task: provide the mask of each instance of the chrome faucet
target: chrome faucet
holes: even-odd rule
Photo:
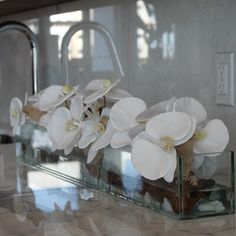
[[[32,55],[32,84],[33,94],[37,93],[38,91],[39,70],[39,44],[36,35],[24,24],[20,22],[14,21],[8,21],[0,23],[0,33],[5,32],[10,30],[14,30],[19,31],[24,34],[29,41],[32,52],[31,57]]]
[[[81,22],[73,24],[66,33],[63,38],[61,48],[61,60],[62,72],[67,84],[69,83],[68,64],[68,46],[71,39],[73,35],[77,32],[81,30],[94,30],[98,32],[103,36],[106,41],[109,50],[111,54],[111,58],[112,58],[115,71],[118,71],[119,75],[119,78],[123,78],[124,76],[123,68],[122,68],[119,57],[117,53],[116,48],[111,35],[109,31],[103,26],[95,22],[89,21],[87,22]]]

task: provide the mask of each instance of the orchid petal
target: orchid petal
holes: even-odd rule
[[[176,97],[173,97],[168,100],[161,102],[152,106],[146,110],[141,113],[136,117],[136,121],[141,122],[145,122],[149,120],[157,115],[165,112],[169,111],[172,111],[173,105],[173,104],[176,100]]]
[[[46,91],[41,95],[39,103],[40,109],[43,111],[47,110],[47,109],[52,103],[56,103],[58,100],[59,94],[61,94],[62,86],[58,85],[53,85],[44,90]]]
[[[177,164],[177,158],[176,151],[174,148],[171,154],[173,155],[171,155],[173,160],[172,164],[168,171],[165,175],[164,177],[165,181],[170,182],[172,182],[173,181],[176,168]]]
[[[107,146],[110,142],[115,132],[115,130],[112,126],[110,120],[109,120],[107,124],[107,126],[104,134],[102,135],[94,142],[93,147],[94,150],[99,150]]]
[[[111,110],[110,117],[112,125],[116,130],[121,131],[122,131],[133,128],[135,126],[139,124],[135,121],[136,116],[140,113],[146,109],[146,105],[144,101],[138,98],[132,97],[127,97],[129,98],[124,98],[120,100],[113,106]]]
[[[85,96],[84,103],[87,104],[91,103],[97,100],[101,97],[108,93],[120,80],[116,80],[115,82],[111,83],[111,85],[105,88],[103,88],[102,84],[102,80],[101,83],[101,88],[100,88],[90,95],[86,97]],[[89,85],[88,89],[91,89]]]
[[[13,129],[13,131],[12,131],[14,135],[17,134],[18,130],[19,127],[25,123],[25,115],[22,111],[23,107],[23,105],[20,99],[16,97],[15,97],[11,100],[10,109],[10,123]]]
[[[85,120],[81,123],[82,133],[82,134],[86,136],[91,135],[94,131],[94,127],[96,123],[94,120],[87,119]]]
[[[51,140],[52,142],[52,148],[51,146],[52,152],[55,152],[58,148],[56,143]],[[51,139],[51,138],[50,137],[50,139]]]
[[[98,152],[98,150],[94,150],[93,147],[93,146],[92,144],[90,148],[89,148],[87,160],[87,164],[90,164],[95,158]]]
[[[174,141],[174,146],[177,146],[182,144],[186,142],[191,138],[192,138],[196,129],[197,121],[196,123],[196,118],[193,116],[191,116],[191,127],[189,131],[186,136],[181,139],[177,140]]]
[[[83,89],[79,88],[75,94],[78,95],[79,95],[84,98],[85,97],[91,95],[94,91],[95,90],[91,90]]]
[[[188,114],[180,112],[166,112],[168,113],[163,113],[156,116],[151,119],[147,122],[146,129],[147,133],[155,139],[160,143],[162,138],[164,137],[168,137],[172,138],[174,142],[177,142],[187,136],[190,131],[192,127],[192,120],[190,116]]]
[[[69,155],[73,150],[75,146],[73,145],[75,144],[72,144],[70,145],[65,148],[64,149],[64,153],[65,155]]]
[[[156,145],[158,145],[157,141],[152,137],[149,135],[148,135],[146,131],[143,131],[141,132],[133,139],[132,144],[133,146],[135,142],[141,139],[144,139]]]
[[[79,120],[79,122],[82,118],[83,114],[83,98],[79,95],[74,96],[71,100],[71,104],[70,109],[71,115],[74,120]]]
[[[101,97],[105,95],[111,88],[110,87],[108,88],[104,88],[96,91],[90,95],[86,97],[85,96],[84,102],[85,104],[89,104],[96,101],[97,100]]]
[[[98,89],[102,88],[102,80],[98,79],[96,79],[91,81],[86,85],[85,89],[88,90],[100,90]]]
[[[69,155],[73,150],[75,146],[77,146],[79,140],[81,136],[81,132],[79,128],[76,134],[75,134],[73,139],[72,139],[68,145],[68,146],[65,147],[64,150],[65,155]]]
[[[23,105],[20,99],[16,97],[14,97],[11,101],[10,107],[10,111],[13,109],[17,109],[18,113],[20,111],[22,111]],[[19,114],[20,113],[16,114],[19,115]],[[12,119],[12,116],[11,117]]]
[[[63,107],[59,107],[53,114],[47,129],[48,129],[48,135],[52,142],[56,142],[57,145],[59,149],[63,149],[65,148],[73,142],[75,138],[79,138],[80,134],[80,130],[81,129],[77,128],[75,130],[67,132],[65,128],[68,121],[71,120],[71,116],[69,110]]]
[[[217,158],[213,157],[209,157],[205,156],[205,159],[204,157],[203,162],[200,167],[196,170],[195,169],[195,173],[199,176],[205,177],[209,177],[213,175],[216,172],[217,168]]]
[[[78,90],[79,86],[74,86],[71,91],[64,95],[62,94],[63,86],[55,85],[51,85],[53,86],[48,87],[41,96],[40,100],[39,101],[39,107],[41,111],[47,111],[58,106],[63,103],[63,102],[69,98]]]
[[[196,170],[200,168],[204,161],[205,157],[204,155],[196,155],[198,156],[193,156],[192,166],[192,170]]]
[[[112,99],[116,100],[120,100],[120,99],[128,97],[132,97],[132,95],[126,91],[121,89],[114,89],[114,88],[110,90],[106,95],[106,97]]]
[[[125,146],[133,144],[132,143],[132,141],[129,135],[128,136],[128,131],[116,131],[111,140],[111,147],[115,149],[120,148]]]
[[[199,123],[203,121],[207,118],[207,113],[205,109],[201,103],[197,100],[193,98],[187,97],[182,97],[184,98],[177,99],[175,103],[174,104],[174,111],[184,112],[188,113],[188,114],[193,116],[197,119],[197,123]]]
[[[194,152],[199,154],[208,153],[219,153],[223,151],[227,145],[229,141],[229,135],[228,130],[224,123],[221,120],[215,119],[213,120],[212,120],[207,124],[203,130],[205,132],[206,136],[206,137],[201,140],[199,140],[194,143],[193,150]]]
[[[97,136],[95,133],[93,133],[89,135],[82,135],[80,139],[79,138],[78,147],[81,149],[83,149],[87,147],[94,141],[95,141],[95,140]]]
[[[173,163],[173,158],[175,151],[167,152],[163,151],[161,147],[155,145],[144,139],[139,139],[139,140],[135,142],[132,148],[132,161],[137,171],[144,177],[151,180],[155,180],[163,177],[167,174],[169,169],[172,167]]]

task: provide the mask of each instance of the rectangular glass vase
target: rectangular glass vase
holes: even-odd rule
[[[72,183],[82,185],[103,191],[152,210],[178,219],[188,219],[234,213],[235,209],[234,174],[234,156],[232,151],[224,151],[220,153],[201,154],[194,154],[192,157],[192,168],[189,176],[185,177],[186,169],[186,161],[184,157],[177,157],[177,165],[174,180],[170,183],[166,182],[163,178],[153,181],[142,177],[135,169],[132,163],[130,148],[114,149],[107,147],[99,152],[94,162],[90,164],[86,164],[87,150],[83,150],[75,149],[70,155],[66,156],[61,152],[51,152],[50,147],[47,143],[44,130],[33,126],[28,130],[31,130],[27,138],[31,138],[30,144],[25,145],[22,153],[19,157],[23,162],[57,177]]]

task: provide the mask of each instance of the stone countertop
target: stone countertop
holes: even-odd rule
[[[0,160],[0,236],[36,235],[54,236],[81,236],[86,235],[91,236],[96,235],[113,236],[154,236],[159,235],[163,236],[168,235],[176,236],[203,235],[212,235],[219,236],[236,235],[236,220],[235,215],[227,215],[182,221],[178,221],[135,205],[113,196],[93,190],[87,189],[94,194],[94,197],[88,200],[81,199],[82,188],[63,181],[47,174],[30,168],[18,162],[11,151],[6,144],[5,149],[5,155],[1,149]]]
[[[64,187],[58,188],[34,190],[31,188],[25,188],[23,192],[12,191],[8,189],[8,193],[1,194],[0,205],[0,235],[4,236],[7,235],[46,235],[81,236],[86,235],[90,236],[95,235],[133,236],[176,235],[186,236],[191,235],[214,235],[219,236],[236,235],[235,219],[235,215],[230,215],[206,218],[184,221],[178,221],[150,211],[144,208],[133,205],[122,200],[100,192],[93,191],[95,197],[87,201],[82,199],[79,194],[82,190],[72,186]],[[54,177],[48,177],[48,181]]]

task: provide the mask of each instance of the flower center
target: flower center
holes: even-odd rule
[[[104,116],[102,117],[101,117],[100,121],[96,124],[94,130],[95,128],[95,132],[97,132],[99,134],[104,134],[105,132],[108,120],[108,118]]]
[[[65,128],[65,130],[69,132],[74,131],[80,126],[75,122],[76,121],[70,120],[66,123]]]
[[[161,147],[164,149],[162,150],[169,151],[173,150],[174,146],[174,142],[172,138],[168,136],[161,138]]]
[[[63,85],[62,92],[65,96],[66,95],[72,91],[73,87],[70,85],[65,85],[64,87]]]
[[[104,79],[103,78],[102,83],[103,88],[109,88],[107,87],[111,86],[111,84],[112,84],[110,80],[106,79]]]
[[[196,141],[200,141],[206,138],[207,134],[207,131],[205,130],[202,130],[195,132],[194,136],[194,140]]]
[[[13,118],[17,118],[19,115],[19,111],[16,109],[12,109],[10,112],[11,117]]]
[[[95,127],[95,131],[100,134],[104,134],[105,133],[105,129],[106,129],[103,123],[99,122],[100,123],[97,123]]]

